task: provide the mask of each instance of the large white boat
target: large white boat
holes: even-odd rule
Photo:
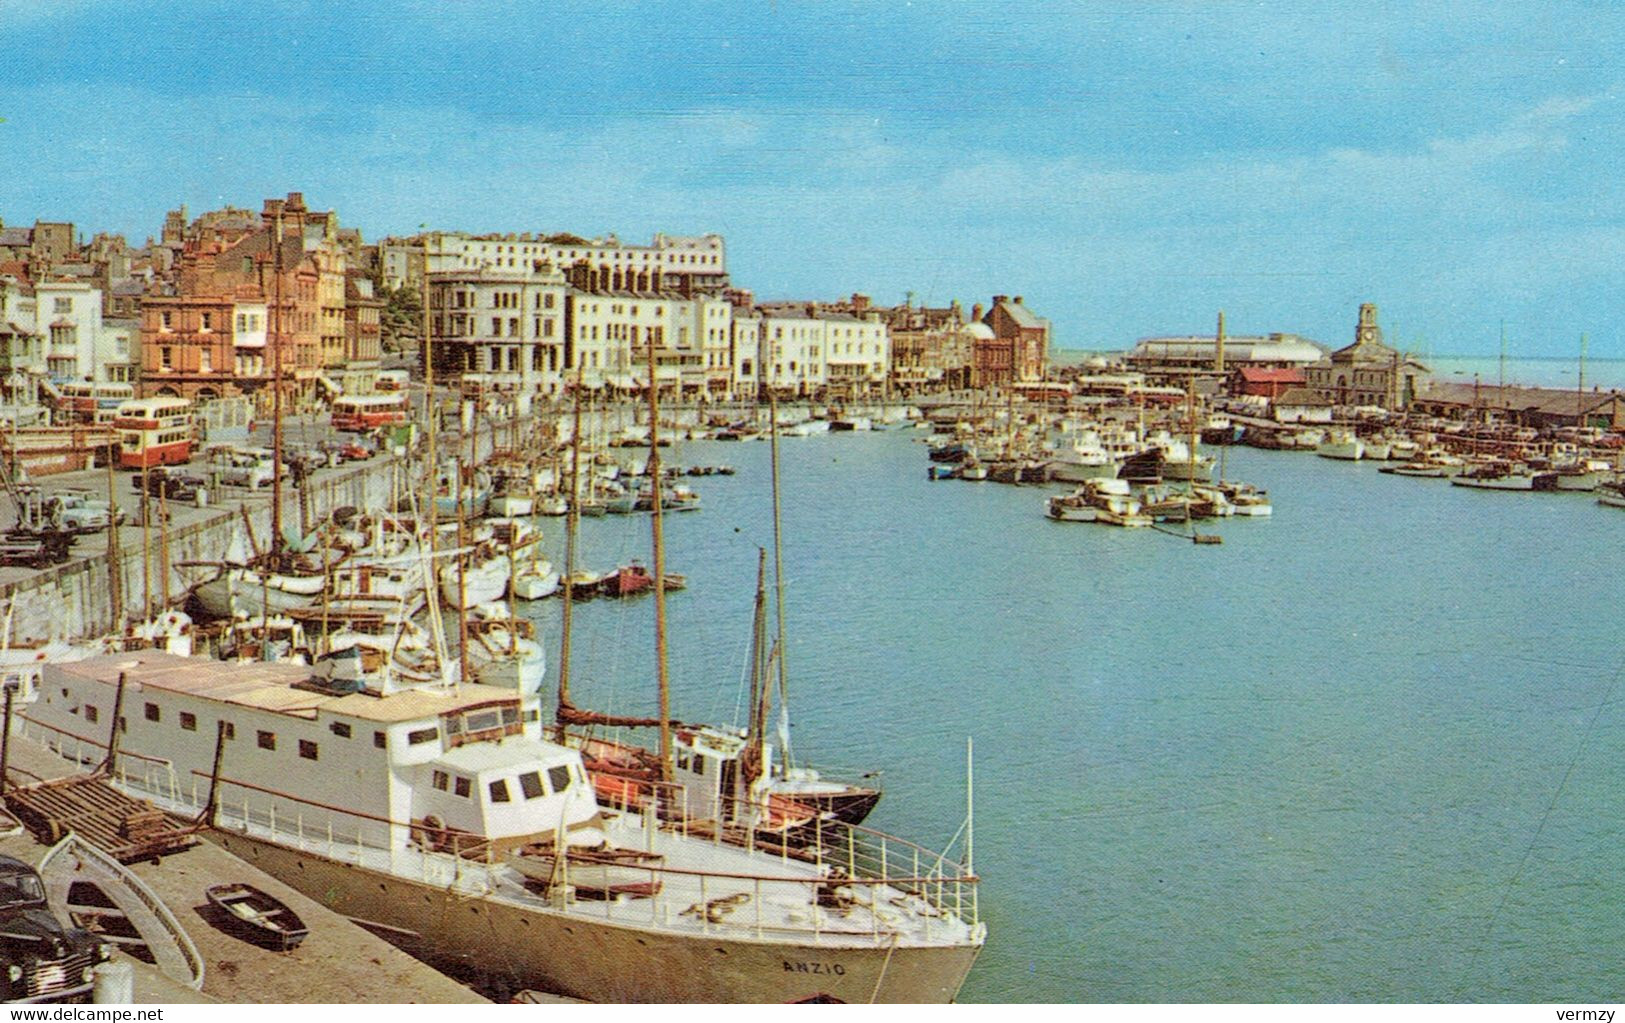
[[[577,751],[543,740],[536,696],[474,684],[383,693],[313,678],[309,668],[271,664],[237,665],[144,652],[47,666],[42,695],[19,720],[22,731],[77,762],[100,762],[117,700],[127,704],[112,780],[172,811],[213,820],[210,839],[323,904],[386,933],[426,959],[499,973],[512,984],[599,1001],[788,1002],[820,995],[849,1002],[941,1002],[953,999],[985,941],[973,872],[942,855],[875,832],[824,821],[806,847],[768,840],[752,808],[728,800],[721,764],[699,744],[679,750],[675,794],[634,812],[599,803]]]
[[[327,576],[321,573],[278,572],[247,566],[223,566],[218,575],[196,586],[194,593],[200,605],[209,616],[230,618],[239,615],[258,617],[314,607],[320,602],[320,595],[326,586]]]
[[[1366,456],[1366,448],[1365,443],[1349,430],[1333,430],[1327,432],[1324,438],[1316,449],[1316,453],[1322,457],[1341,460],[1359,460]]]
[[[1121,463],[1102,443],[1099,435],[1093,431],[1083,431],[1057,449],[1050,463],[1052,478],[1057,482],[1080,483],[1088,479],[1105,478],[1116,478]]]

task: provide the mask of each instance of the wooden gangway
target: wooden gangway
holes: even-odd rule
[[[177,823],[150,802],[131,797],[115,789],[106,778],[94,775],[62,778],[8,791],[5,798],[6,806],[39,841],[55,844],[71,832],[123,863],[155,858],[193,846],[198,840],[194,825]]]

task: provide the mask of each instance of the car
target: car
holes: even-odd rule
[[[0,856],[0,960],[4,961],[3,1001],[12,1002],[86,1001],[94,989],[94,967],[111,957],[112,947],[84,929],[63,925],[48,908],[44,886],[38,874],[25,863],[10,856]]]
[[[244,487],[256,489],[271,485],[275,476],[275,462],[270,452],[262,449],[218,448],[209,454],[208,469],[223,485]]]
[[[146,476],[148,492],[153,497],[163,496],[166,500],[192,502],[196,500],[198,493],[206,487],[207,481],[201,476],[167,468],[155,468],[148,471]],[[142,487],[142,475],[138,474],[132,478],[132,486],[139,493]]]
[[[371,446],[355,441],[350,441],[341,445],[340,453],[344,460],[355,461],[370,459],[376,452]]]
[[[58,528],[71,533],[82,533],[104,530],[109,526],[110,506],[106,500],[90,497],[84,493],[71,491],[49,497],[47,513]],[[123,509],[119,509],[115,519],[121,522],[124,517]]]

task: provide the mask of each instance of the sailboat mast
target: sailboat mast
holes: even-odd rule
[[[1582,332],[1580,347],[1580,358],[1578,370],[1577,389],[1577,418],[1576,427],[1585,427],[1584,398],[1584,388],[1585,362],[1587,346],[1587,335]]]
[[[106,457],[108,484],[108,516],[107,553],[109,573],[109,591],[111,626],[114,632],[122,632],[124,624],[123,591],[123,561],[120,549],[119,520],[120,511],[116,493],[114,461],[117,457],[117,447],[109,444]],[[0,776],[1,784],[4,776]]]
[[[425,392],[424,413],[426,424],[427,498],[425,506],[429,529],[429,541],[432,551],[436,535],[435,528],[437,515],[436,500],[438,493],[437,420],[438,409],[434,394],[435,383],[432,350],[432,324],[430,312],[430,282],[429,277],[428,234],[423,235],[422,288],[422,338],[421,345],[424,364]]]
[[[282,524],[283,484],[282,446],[283,442],[282,409],[283,330],[282,247],[283,225],[280,209],[273,220],[273,233],[270,241],[273,251],[272,261],[273,319],[274,328],[270,340],[273,365],[273,449],[272,538],[271,545],[272,561],[276,561],[282,550],[283,534]]]
[[[571,455],[568,490],[565,573],[563,584],[562,632],[560,645],[558,695],[556,715],[562,733],[565,715],[564,708],[570,706],[569,680],[570,676],[572,624],[574,599],[573,586],[579,518],[579,473],[581,414],[581,371],[578,365],[575,380],[572,420]]]
[[[665,614],[665,581],[661,489],[662,475],[658,450],[658,432],[659,424],[656,349],[654,331],[650,330],[648,336],[648,375],[650,426],[650,451],[647,468],[651,480],[652,514],[653,575],[656,624],[656,659],[659,699],[661,779],[669,783],[674,775]]]
[[[468,554],[467,547],[464,468],[459,457],[456,473],[456,484],[455,493],[457,520],[458,569],[459,653],[459,683],[470,681],[468,649],[469,638],[467,598],[467,572]],[[469,471],[473,471],[474,459],[471,444]],[[470,424],[477,428],[477,419]]]
[[[785,630],[784,595],[784,577],[782,561],[782,538],[776,390],[769,388],[770,420],[769,428],[773,524],[777,651],[776,663],[778,688],[781,707],[788,708]],[[787,729],[781,737],[780,770],[788,770],[791,765],[791,749]]]
[[[747,742],[749,750],[745,780],[747,793],[763,771],[767,703],[770,691],[766,674],[766,607],[765,574],[766,552],[764,548],[758,548],[758,576],[752,623],[750,693],[750,718]]]

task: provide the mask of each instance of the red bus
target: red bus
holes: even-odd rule
[[[407,405],[407,395],[403,392],[339,397],[333,401],[331,416],[331,424],[335,430],[362,431],[408,422]]]
[[[120,441],[119,464],[122,468],[140,468],[160,465],[185,463],[191,459],[194,439],[192,403],[186,399],[177,397],[155,397],[128,401],[120,406],[112,424]]]

